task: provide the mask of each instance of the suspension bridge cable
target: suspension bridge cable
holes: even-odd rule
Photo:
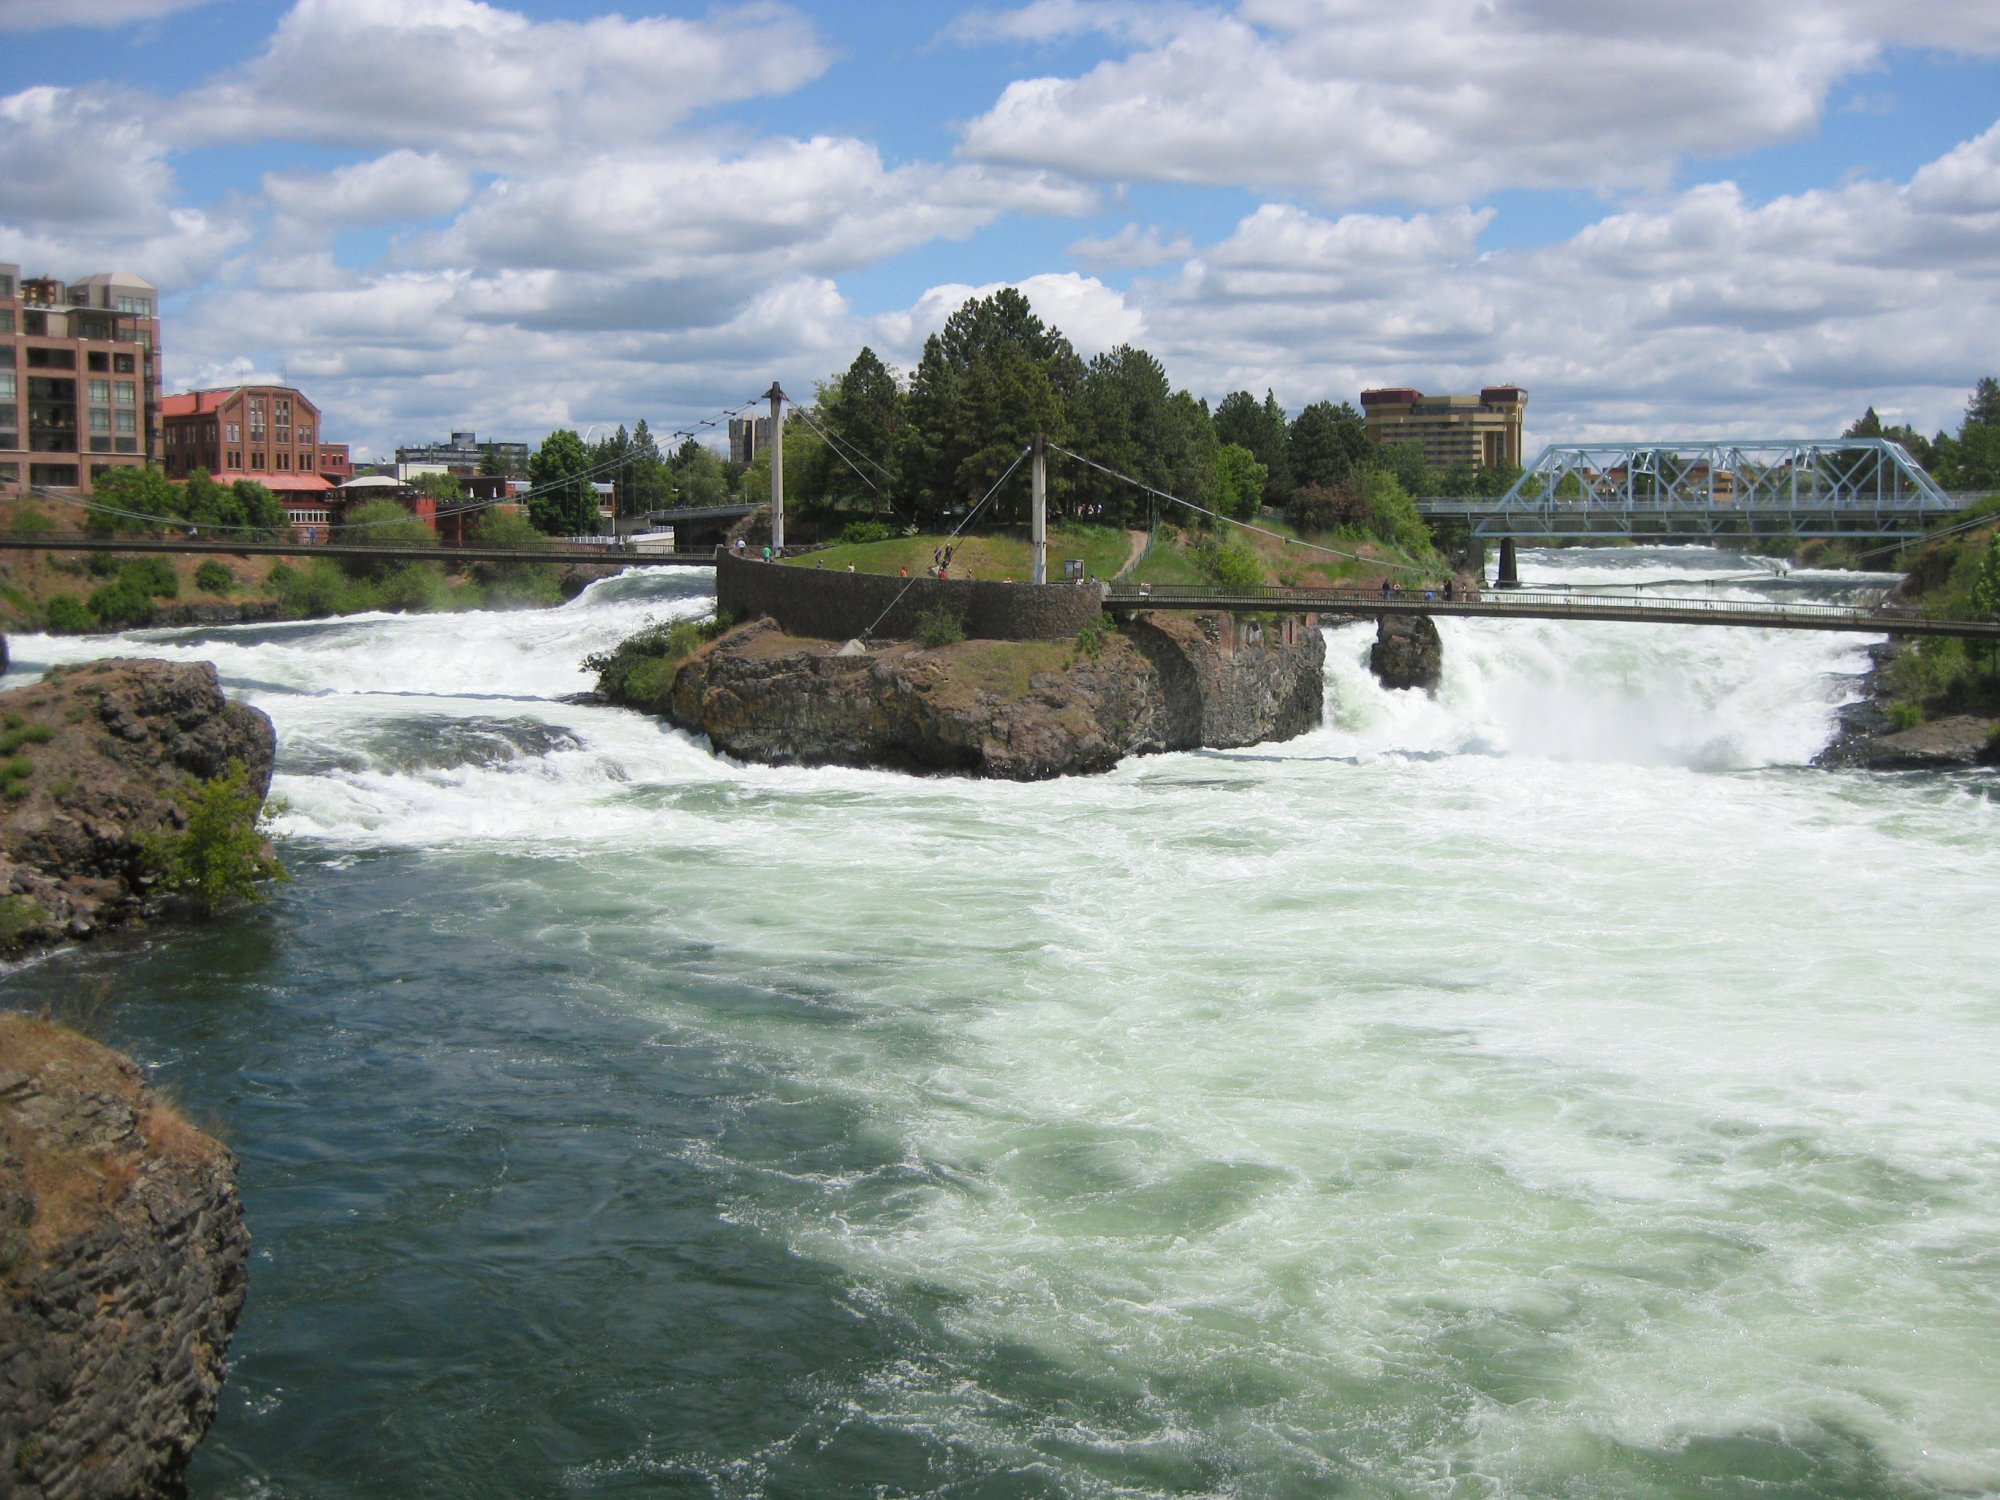
[[[1011,476],[1031,451],[1032,447],[1024,447],[1014,460],[975,506],[970,509],[965,517],[947,536],[948,541],[956,538]],[[917,580],[913,577],[907,580],[888,605],[862,633],[862,639],[872,638],[875,630],[888,615],[894,610]]]

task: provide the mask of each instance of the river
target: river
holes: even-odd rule
[[[1442,620],[1447,675],[1437,697],[1382,691],[1363,668],[1371,629],[1330,629],[1327,727],[1287,744],[1134,760],[1105,776],[1029,785],[736,766],[644,716],[562,701],[590,685],[578,662],[653,618],[707,610],[709,574],[616,577],[548,613],[397,617],[12,643],[18,671],[111,652],[206,660],[278,725],[276,842],[295,878],[261,909],[107,941],[9,974],[3,1000],[78,1011],[239,1151],[255,1258],[222,1410],[191,1475],[196,1497],[531,1496],[1950,1496],[2000,1489],[2000,1007],[1990,901],[2000,882],[2000,812],[1992,776],[1811,771],[1865,655],[1852,637],[1668,627]],[[1743,575],[1754,561],[1695,549],[1524,553],[1531,582]],[[1852,579],[1793,575],[1806,597],[1840,597]]]

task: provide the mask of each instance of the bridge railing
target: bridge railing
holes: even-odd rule
[[[1900,625],[1965,623],[1939,612],[1892,605],[1861,606],[1821,603],[1785,603],[1651,595],[1577,594],[1569,591],[1507,590],[1455,590],[1448,599],[1441,589],[1399,588],[1385,594],[1379,589],[1298,589],[1269,586],[1221,588],[1202,585],[1117,583],[1104,586],[1106,607],[1210,607],[1239,610],[1309,610],[1321,613],[1423,612],[1424,605],[1443,612],[1500,616],[1532,613],[1540,619],[1567,614],[1586,619],[1621,612],[1726,618],[1865,623],[1891,633]]]

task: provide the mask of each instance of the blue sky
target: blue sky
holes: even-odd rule
[[[565,0],[0,0],[0,260],[67,278],[117,268],[161,286],[169,389],[268,377],[300,386],[327,412],[327,433],[373,455],[462,428],[533,442],[554,426],[646,420],[664,432],[742,402],[778,379],[797,396],[842,370],[864,344],[906,371],[949,311],[971,293],[1014,283],[1087,355],[1126,342],[1146,348],[1199,397],[1272,389],[1289,409],[1383,384],[1452,392],[1503,381],[1529,388],[1529,440],[1826,435],[1868,406],[1927,431],[1956,426],[1969,387],[2000,366],[2000,13],[1991,0],[1827,0],[1742,6],[1734,0],[1366,0],[1038,0],[1012,5],[778,3],[604,7]]]

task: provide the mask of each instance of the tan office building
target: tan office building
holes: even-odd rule
[[[1512,386],[1484,387],[1478,395],[1433,396],[1408,388],[1389,388],[1364,391],[1360,397],[1367,432],[1379,444],[1415,441],[1422,445],[1427,463],[1440,470],[1463,462],[1477,468],[1523,464],[1523,418],[1528,395],[1524,389]]]
[[[18,264],[0,263],[0,496],[18,497],[34,486],[62,489],[83,489],[110,467],[143,465],[159,456],[161,387],[157,289],[144,279],[121,273],[99,273],[70,284],[53,277],[22,278]]]

